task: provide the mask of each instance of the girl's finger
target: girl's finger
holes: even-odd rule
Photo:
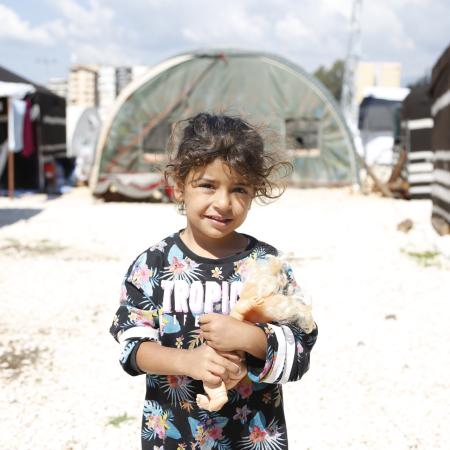
[[[216,341],[212,335],[208,340],[208,345],[216,352],[220,351],[221,349],[221,344],[217,340]]]
[[[203,314],[199,319],[199,324],[201,325],[209,323],[211,319],[211,316],[208,314]]]
[[[210,372],[215,375],[220,377],[222,380],[226,381],[228,378],[228,373],[226,368],[218,364],[211,364],[210,368]]]
[[[238,373],[240,369],[238,365],[235,363],[231,361],[226,358],[222,357],[219,355],[217,355],[217,359],[214,361],[217,365],[218,364],[230,372],[236,374]]]
[[[222,383],[222,379],[220,377],[208,372],[208,373],[205,378],[204,381],[211,385],[218,386]]]
[[[209,333],[202,332],[201,331],[200,336],[206,341],[210,340],[210,336]]]
[[[210,327],[211,328],[209,323],[205,323],[207,324],[200,324],[200,329],[203,331],[210,331]]]
[[[242,361],[246,358],[243,358],[239,355],[234,352],[223,352],[219,351],[218,353],[222,356],[235,363],[243,362]]]
[[[220,343],[217,342],[217,341],[211,333],[209,336],[208,334],[207,342],[210,347],[216,352],[219,351],[220,347]]]

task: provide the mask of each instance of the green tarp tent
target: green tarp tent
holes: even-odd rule
[[[238,51],[209,51],[184,54],[170,59],[154,67],[140,79],[132,83],[121,93],[109,118],[104,124],[97,147],[95,163],[91,183],[95,195],[103,195],[110,191],[131,198],[153,197],[160,176],[155,168],[164,160],[166,147],[174,123],[203,111],[239,114],[251,122],[264,125],[276,138],[270,145],[279,145],[285,149],[294,166],[292,184],[303,186],[336,186],[357,183],[357,169],[352,137],[336,103],[324,86],[316,79],[298,66],[280,57],[268,54]]]

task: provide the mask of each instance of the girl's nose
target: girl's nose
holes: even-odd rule
[[[219,190],[216,192],[215,205],[220,209],[225,210],[229,208],[231,201],[231,199],[229,193],[225,191]]]

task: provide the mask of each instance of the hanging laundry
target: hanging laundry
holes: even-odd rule
[[[8,134],[9,150],[13,152],[18,152],[22,151],[23,147],[23,132],[24,116],[26,108],[26,102],[22,100],[14,99],[10,99],[8,111]]]
[[[1,177],[6,166],[8,155],[8,141],[6,140],[2,143],[0,143],[0,177]]]
[[[28,97],[25,101],[26,103],[26,108],[24,116],[23,131],[23,152],[22,152],[25,157],[30,157],[34,153],[35,149],[34,137],[31,116],[31,112],[32,106],[31,101]]]

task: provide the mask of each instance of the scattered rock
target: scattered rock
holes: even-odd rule
[[[407,233],[412,229],[414,224],[412,220],[410,219],[405,219],[397,225],[397,230],[402,232]]]
[[[9,342],[7,346],[0,349],[0,367],[3,369],[10,370],[16,374],[21,372],[24,367],[31,366],[35,366],[40,357],[42,349],[37,346],[32,347],[15,342]]]

